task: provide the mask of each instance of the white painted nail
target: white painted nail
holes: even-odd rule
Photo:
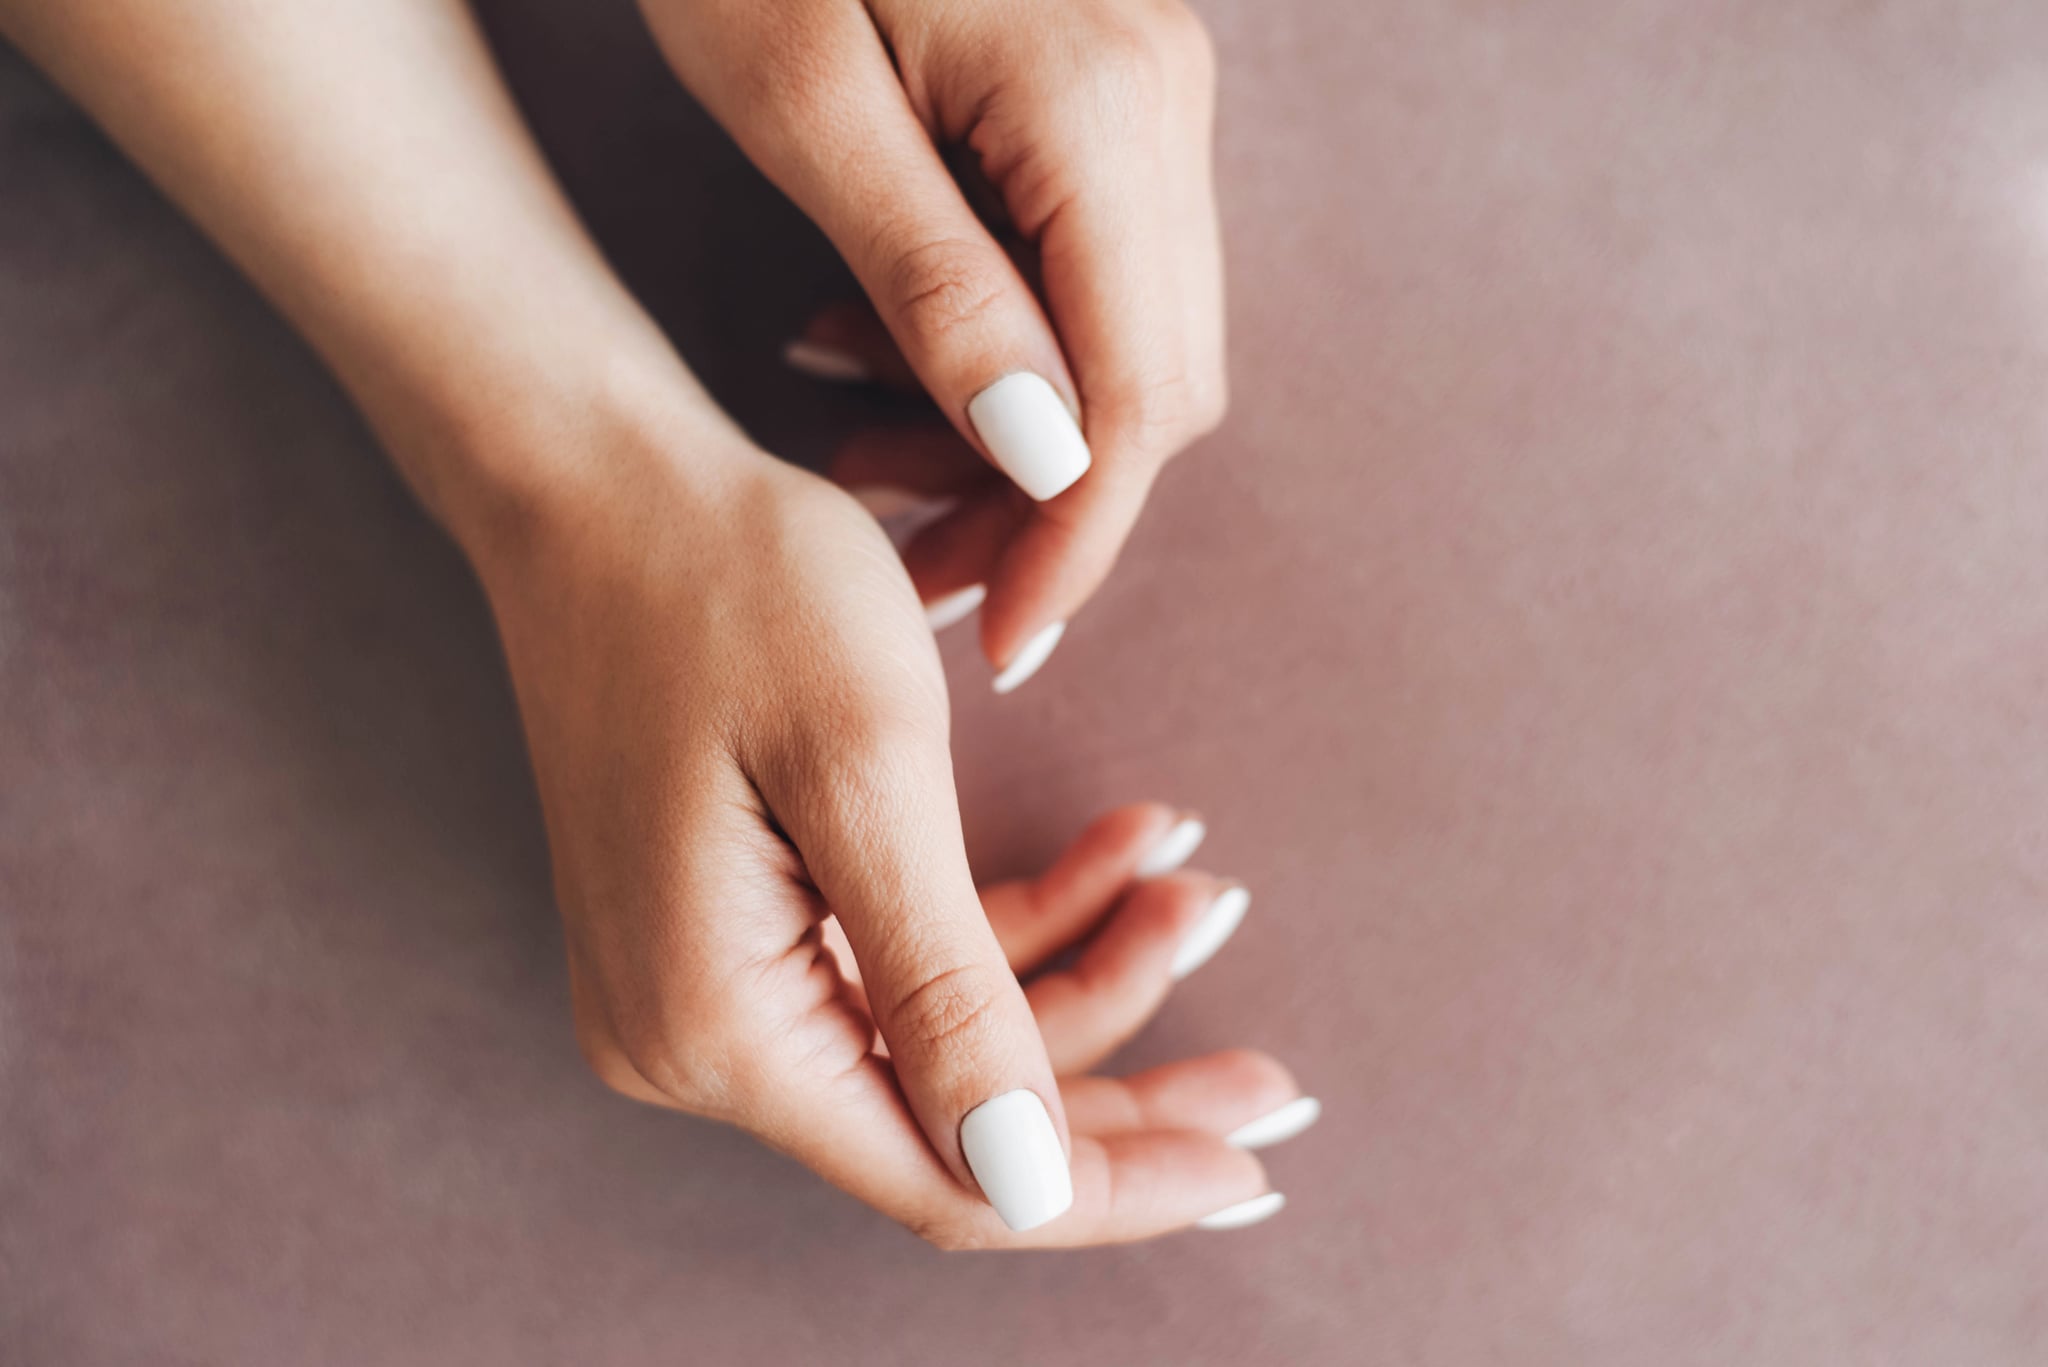
[[[1037,672],[1053,652],[1065,630],[1065,622],[1054,622],[1032,637],[1011,659],[995,678],[992,685],[995,694],[1006,694],[1014,690]]]
[[[1286,1204],[1284,1194],[1277,1192],[1268,1193],[1227,1207],[1197,1221],[1196,1228],[1207,1230],[1233,1230],[1259,1223],[1278,1213]]]
[[[1156,878],[1172,872],[1183,866],[1201,844],[1206,836],[1206,825],[1199,817],[1188,815],[1183,817],[1147,851],[1134,870],[1134,876],[1141,879]]]
[[[872,379],[871,372],[858,358],[840,349],[806,339],[799,338],[786,343],[782,353],[783,362],[795,371],[816,379],[838,383],[857,383]]]
[[[986,585],[975,584],[945,595],[925,605],[926,616],[931,630],[936,633],[956,624],[971,615],[986,598]]]
[[[1250,893],[1242,885],[1232,885],[1220,893],[1186,934],[1176,952],[1171,965],[1171,977],[1177,981],[1186,977],[1209,960],[1231,936],[1242,922],[1250,904]]]
[[[935,631],[942,631],[957,621],[967,621],[989,594],[988,584],[970,584],[965,588],[954,588],[951,593],[934,598],[924,605],[924,617]]]
[[[1072,1205],[1073,1193],[1068,1161],[1044,1102],[1030,1089],[1018,1089],[986,1101],[968,1113],[961,1123],[960,1139],[967,1163],[987,1199],[1011,1230],[1020,1232],[1038,1227],[1063,1214]]]
[[[1021,370],[999,379],[971,399],[967,407],[969,419],[993,461],[1020,487],[1035,500],[1048,500],[1074,484],[1091,466],[1091,453],[1077,423],[1051,384],[1035,373]]]
[[[1264,1148],[1284,1142],[1298,1136],[1316,1123],[1322,1112],[1321,1103],[1315,1097],[1304,1096],[1295,1099],[1267,1114],[1249,1122],[1230,1133],[1226,1138],[1226,1143],[1247,1150]]]

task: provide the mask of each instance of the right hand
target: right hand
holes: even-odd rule
[[[1221,886],[1192,874],[1125,885],[1173,814],[1154,806],[1114,813],[1043,879],[978,897],[967,866],[951,776],[945,680],[914,589],[876,523],[844,492],[747,447],[743,438],[646,425],[599,448],[576,493],[552,498],[477,562],[503,634],[541,793],[566,933],[578,1040],[598,1074],[626,1096],[736,1123],[944,1247],[1114,1242],[1172,1230],[1267,1190],[1259,1161],[1219,1136],[1294,1096],[1292,1079],[1263,1056],[1223,1054],[1119,1081],[1055,1079],[1093,1065],[1147,1017],[1165,994],[1175,947]],[[1013,1179],[970,1169],[962,1121],[986,1101],[1021,1091],[1040,1166],[1071,1153],[1072,1209],[1058,1213],[1057,1172],[1007,1204],[1029,1231],[1015,1234],[977,1192]],[[1102,924],[1072,970],[1042,977],[1027,994],[1016,976]],[[841,930],[853,962],[842,966],[826,943]]]
[[[1017,661],[1045,651],[1108,575],[1166,461],[1222,421],[1226,398],[1223,262],[1210,164],[1216,63],[1207,31],[1183,0],[829,0],[767,5],[746,0],[640,0],[654,35],[680,77],[755,163],[834,241],[872,306],[834,310],[813,322],[805,341],[876,377],[910,380],[929,394],[947,425],[914,427],[859,444],[859,457],[834,471],[851,480],[959,500],[908,552],[910,575],[929,602],[983,587],[982,650],[1008,687]],[[986,224],[949,170],[948,153],[994,191]]]

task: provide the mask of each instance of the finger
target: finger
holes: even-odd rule
[[[791,367],[814,378],[832,382],[872,382],[901,392],[923,394],[922,385],[871,304],[863,298],[830,304],[807,323],[800,336],[785,347],[784,359]]]
[[[1021,519],[1013,491],[996,486],[968,497],[917,532],[902,548],[903,564],[929,613],[963,591],[986,585],[1003,541],[1013,534]]]
[[[1073,485],[1089,469],[1089,453],[1074,413],[1078,400],[1057,339],[1030,285],[973,212],[910,104],[883,40],[863,6],[794,6],[776,39],[792,90],[767,101],[719,112],[755,163],[821,227],[850,266],[909,366],[946,417],[983,454],[1035,499],[1050,499]],[[680,66],[695,59],[671,53]]]
[[[1013,970],[1021,977],[1095,930],[1134,880],[1159,877],[1177,870],[1198,848],[1207,831],[1199,816],[1158,803],[1137,803],[1114,809],[1096,818],[1040,877],[988,885],[980,889],[984,912]],[[826,945],[841,957],[842,970],[857,984],[859,970],[835,918],[822,929]]]
[[[1291,1072],[1271,1056],[1256,1050],[1236,1049],[1170,1063],[1123,1078],[1093,1076],[1069,1077],[1062,1085],[1070,1124],[1077,1134],[1103,1135],[1136,1130],[1191,1129],[1213,1134],[1238,1147],[1259,1149],[1300,1135],[1320,1116],[1320,1102],[1303,1094]]]
[[[1072,1247],[1135,1241],[1220,1220],[1214,1228],[1232,1228],[1275,1214],[1282,1201],[1272,1193],[1262,1164],[1248,1151],[1228,1145],[1216,1137],[1190,1130],[1142,1130],[1076,1137],[1073,1169],[1076,1192],[1073,1216],[1018,1239],[1021,1246]]]
[[[752,769],[762,794],[796,849],[823,901],[839,919],[858,964],[868,1003],[904,1094],[934,1152],[964,1187],[979,1189],[1012,1229],[1030,1229],[1060,1216],[1072,1202],[1063,1114],[1037,1024],[984,916],[967,867],[944,734],[923,717],[893,722],[815,716]]]
[[[1225,341],[1225,292],[1220,220],[1214,187],[1213,129],[1215,98],[1215,58],[1208,36],[1198,23],[1182,38],[1188,50],[1183,88],[1188,110],[1178,125],[1182,150],[1174,159],[1173,216],[1184,228],[1177,238],[1179,285],[1191,372],[1205,379],[1207,410],[1197,415],[1197,427],[1218,425],[1229,404]]]
[[[1079,387],[1097,472],[1068,498],[1042,509],[1008,549],[983,615],[984,648],[993,660],[1005,658],[1047,622],[1067,620],[1110,573],[1164,461],[1219,422],[1225,405],[1221,254],[1211,170],[1214,64],[1206,34],[1190,13],[1178,5],[1158,9],[1146,61],[1109,63],[1075,77],[1094,98],[1069,97],[1055,108],[1118,110],[1121,116],[1051,132],[1053,144],[1088,150],[1069,154],[1071,184],[1049,213],[1012,194],[1022,225],[1039,243],[1046,302]]]
[[[994,558],[1022,518],[1015,491],[992,472],[950,428],[935,424],[869,431],[843,445],[829,473],[879,520],[900,553],[926,607],[929,624],[935,632],[963,620],[978,608]]]
[[[959,507],[962,495],[988,483],[986,467],[969,451],[964,463],[957,458],[965,448],[953,430],[937,423],[872,431],[849,443],[835,456],[830,475],[877,520],[900,554],[927,528]]]
[[[782,1088],[755,1120],[756,1133],[836,1185],[944,1249],[1088,1246],[1138,1240],[1181,1229],[1257,1199],[1270,1191],[1263,1166],[1251,1153],[1193,1128],[1123,1129],[1097,1136],[1075,1135],[1072,1160],[1073,1202],[1065,1216],[1027,1231],[1014,1231],[985,1203],[963,1189],[925,1143],[886,1062],[871,1057],[856,1068],[822,1079],[794,1066]]]
[[[1199,818],[1158,803],[1140,803],[1118,808],[1097,817],[1061,854],[1053,865],[1037,878],[988,886],[981,891],[985,910],[1012,967],[1022,976],[1094,930],[1133,879],[1170,873],[1181,865],[1200,842],[1204,828]]]
[[[1175,982],[1188,972],[1185,949],[1226,938],[1243,916],[1244,889],[1203,874],[1181,873],[1135,885],[1068,968],[1047,973],[1028,984],[1027,995],[1055,1070],[1063,1075],[1092,1069],[1135,1034],[1156,1012]]]

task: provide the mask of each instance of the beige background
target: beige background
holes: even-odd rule
[[[964,635],[947,639],[970,841],[985,873],[1031,868],[1100,806],[1155,795],[1209,814],[1208,865],[1253,886],[1251,919],[1132,1051],[1141,1062],[1243,1042],[1275,1050],[1330,1104],[1322,1126],[1272,1157],[1291,1209],[1260,1229],[1068,1256],[944,1258],[736,1134],[616,1102],[584,1075],[569,1036],[541,832],[489,623],[461,563],[412,506],[329,381],[257,299],[75,113],[11,56],[0,56],[0,1352],[5,1363],[2040,1363],[2048,1346],[2048,9],[2036,3],[1443,4],[1443,0],[1211,0],[1226,67],[1221,157],[1232,258],[1236,408],[1227,429],[1169,473],[1119,575],[1028,689],[998,704]],[[868,405],[781,372],[776,345],[844,280],[821,243],[671,86],[625,6],[489,5],[523,98],[605,245],[714,387],[766,444],[812,459]]]

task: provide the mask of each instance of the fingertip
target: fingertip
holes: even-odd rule
[[[1068,624],[1064,621],[1054,621],[1040,629],[1015,650],[1001,666],[991,682],[992,691],[998,695],[1007,695],[1035,676],[1051,657],[1064,635]]]
[[[1021,972],[1034,968],[1046,958],[1083,937],[1100,922],[1129,884],[1131,870],[1143,852],[1174,825],[1176,810],[1159,802],[1124,805],[1095,817],[1044,872],[1034,878],[983,890],[984,906],[1014,968]]]
[[[971,616],[986,598],[986,585],[977,583],[939,596],[924,604],[928,626],[935,633],[941,632]]]
[[[1222,1231],[1240,1229],[1263,1222],[1280,1213],[1286,1204],[1286,1197],[1278,1191],[1271,1191],[1231,1205],[1194,1221],[1194,1228],[1207,1231]]]
[[[1317,1097],[1303,1095],[1286,1102],[1239,1127],[1225,1136],[1225,1142],[1242,1149],[1260,1149],[1276,1145],[1297,1137],[1313,1126],[1321,1117],[1323,1110],[1321,1101]]]
[[[1187,931],[1175,953],[1171,966],[1171,976],[1176,983],[1189,976],[1212,958],[1237,931],[1243,922],[1251,904],[1251,895],[1248,889],[1237,883],[1223,888]]]
[[[1215,1077],[1256,1114],[1261,1114],[1299,1097],[1302,1090],[1292,1070],[1268,1051],[1240,1046],[1205,1056],[1206,1065]]]
[[[1049,1224],[1073,1206],[1074,1192],[1067,1149],[1044,1100],[1035,1091],[1019,1088],[992,1098],[971,1109],[961,1120],[959,1138],[965,1161],[987,1200],[1010,1230],[1021,1233]]]
[[[1046,378],[1026,369],[1002,376],[976,393],[967,403],[968,421],[993,462],[1035,501],[1043,502],[1061,495],[1087,474],[1094,460],[1070,405]]]
[[[1190,1129],[1212,1134],[1239,1148],[1263,1148],[1303,1132],[1321,1112],[1320,1102],[1308,1107],[1300,1105],[1306,1099],[1292,1072],[1271,1055],[1257,1049],[1237,1048],[1166,1063],[1120,1078],[1092,1076],[1069,1080],[1065,1097],[1072,1120],[1082,1133],[1095,1134],[1150,1129]]]
[[[1072,842],[1046,877],[1078,875],[1098,868],[1125,874],[1134,874],[1189,813],[1160,801],[1139,801],[1114,808],[1097,815]]]
[[[1135,885],[1081,951],[1073,967],[1039,976],[1026,990],[1056,1069],[1065,1074],[1092,1068],[1140,1030],[1166,1000],[1173,981],[1171,966],[1180,948],[1198,934],[1215,897],[1199,890],[1208,880],[1199,875],[1175,875],[1168,879]]]
[[[1089,1244],[1132,1241],[1183,1229],[1271,1191],[1263,1164],[1250,1152],[1229,1147],[1213,1136],[1178,1130],[1150,1130],[1077,1138],[1073,1170],[1075,1200],[1071,1216],[1042,1230],[1044,1243]]]
[[[901,549],[905,569],[928,603],[978,584],[983,589],[977,603],[985,639],[988,613],[996,609],[991,576],[1006,541],[1014,531],[1016,517],[1007,494],[999,488],[983,488],[965,496],[944,515],[927,523]]]
[[[1205,822],[1196,812],[1177,813],[1173,824],[1158,832],[1133,868],[1133,876],[1142,879],[1162,877],[1183,867],[1205,840],[1208,830]]]
[[[1220,898],[1227,897],[1233,886],[1211,875],[1193,871],[1184,871],[1137,883],[1130,888],[1115,919],[1132,940],[1140,943],[1149,956],[1156,947],[1162,956],[1169,956],[1212,912]]]
[[[989,570],[990,599],[983,616],[982,649],[992,665],[1001,669],[1050,623],[1072,621],[1110,575],[1145,499],[1151,476],[1141,470],[1135,476],[1116,462],[1101,463],[1089,479],[1049,505],[1015,501],[1015,525]]]

